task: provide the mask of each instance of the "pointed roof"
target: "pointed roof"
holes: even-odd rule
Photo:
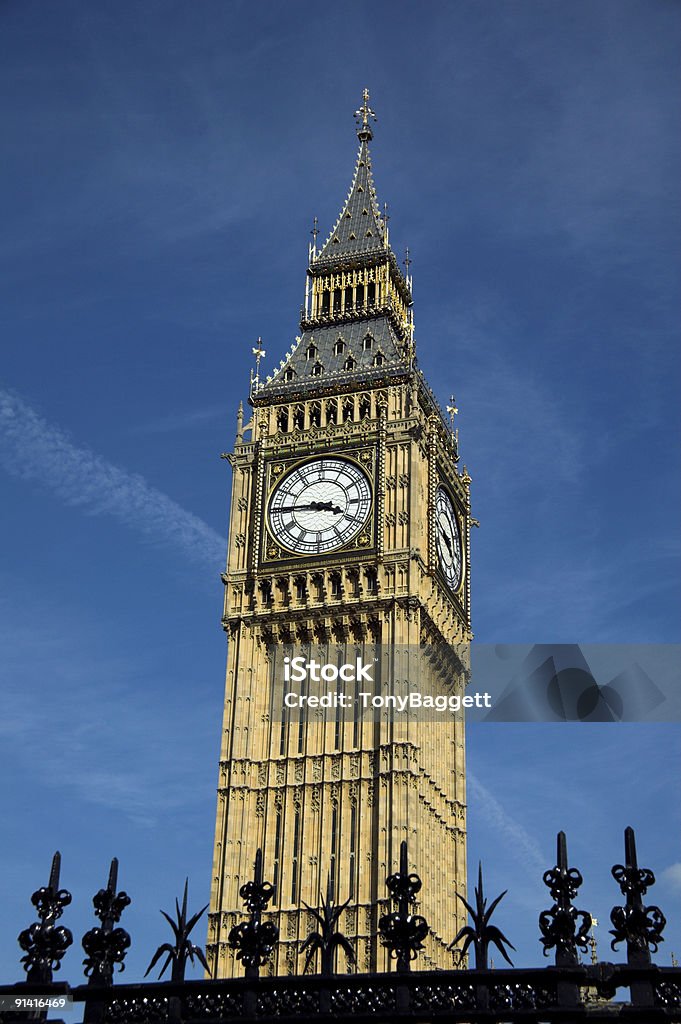
[[[355,114],[360,145],[351,186],[345,203],[335,224],[315,260],[367,253],[384,250],[387,246],[387,236],[386,227],[379,210],[371,168],[369,143],[373,137],[369,119],[377,119],[368,104],[369,94],[365,88],[363,95],[363,104]]]
[[[361,140],[353,179],[347,199],[326,241],[317,257],[318,261],[330,258],[375,252],[385,250],[387,243],[385,225],[379,211],[371,169],[368,140]]]
[[[360,380],[367,381],[409,372],[413,358],[413,347],[404,310],[400,317],[385,296],[375,300],[367,296],[355,307],[336,309],[335,304],[321,311],[318,306],[308,318],[306,305],[301,321],[301,333],[279,365],[262,384],[256,376],[257,384],[252,396],[272,397],[313,384],[316,389],[347,387]],[[308,275],[313,278],[341,269],[349,263],[355,266],[370,267],[389,262],[391,279],[404,303],[403,310],[411,306],[410,284],[403,276],[388,242],[386,224],[380,213],[371,168],[369,143],[373,137],[370,121],[376,117],[368,104],[369,94],[365,88],[362,105],[355,115],[360,146],[350,190],[336,222],[320,251],[312,247]]]

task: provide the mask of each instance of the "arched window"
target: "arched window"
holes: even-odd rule
[[[378,594],[378,586],[377,573],[375,569],[367,569],[365,572],[367,587],[367,592],[372,595]]]

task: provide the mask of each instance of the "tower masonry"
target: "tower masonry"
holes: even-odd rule
[[[404,274],[389,244],[387,224],[379,210],[370,161],[373,116],[366,93],[357,117],[358,155],[348,196],[325,242],[311,245],[300,335],[270,378],[260,379],[260,343],[249,398],[252,413],[246,425],[240,411],[235,448],[228,457],[233,471],[223,625],[229,639],[207,957],[216,978],[244,972],[228,942],[229,930],[245,916],[239,888],[252,877],[256,850],[262,847],[265,876],[276,888],[268,913],[280,929],[281,941],[267,970],[277,974],[301,973],[300,945],[315,925],[307,907],[319,907],[321,892],[346,906],[338,925],[355,950],[355,965],[339,952],[336,970],[387,971],[391,963],[378,935],[378,919],[390,908],[384,879],[398,869],[401,841],[408,841],[409,868],[424,879],[417,910],[431,926],[418,966],[425,969],[456,964],[447,946],[464,921],[455,892],[466,893],[466,824],[464,723],[450,715],[439,721],[398,713],[393,707],[362,715],[355,706],[277,712],[272,666],[298,655],[326,666],[378,665],[377,693],[387,693],[389,671],[404,678],[402,659],[419,652],[430,692],[463,693],[470,638],[470,477],[459,465],[457,440],[416,363],[410,261]]]

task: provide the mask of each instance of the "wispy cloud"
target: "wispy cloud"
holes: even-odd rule
[[[666,882],[673,891],[681,894],[681,862],[676,862],[668,867],[661,873],[660,880]]]
[[[493,795],[470,771],[467,776],[469,799],[475,802],[481,814],[503,842],[509,854],[525,866],[529,867],[541,876],[546,869],[547,858],[543,854],[540,846],[524,828],[503,807]]]
[[[105,460],[87,448],[76,446],[63,430],[47,422],[19,397],[11,392],[0,390],[0,462],[9,473],[26,480],[37,480],[68,505],[80,508],[90,515],[108,515],[152,540],[174,548],[193,561],[216,570],[224,559],[225,540],[204,521],[183,508],[165,494],[149,485],[141,475],[129,473]]]

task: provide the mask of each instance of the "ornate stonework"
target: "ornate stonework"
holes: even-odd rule
[[[338,724],[313,713],[303,725],[283,723],[270,714],[268,645],[309,644],[322,661],[370,660],[380,646],[429,645],[441,649],[470,641],[469,577],[470,477],[459,472],[456,440],[415,362],[410,278],[400,271],[378,211],[369,158],[370,128],[364,117],[359,127],[360,151],[349,197],[324,247],[311,250],[301,335],[270,379],[253,378],[250,400],[255,412],[248,426],[240,419],[234,451],[228,455],[233,476],[223,623],[229,642],[207,955],[216,977],[241,971],[227,943],[228,930],[243,916],[239,888],[251,877],[256,849],[262,847],[265,876],[277,886],[271,909],[283,939],[276,952],[275,974],[298,973],[305,959],[296,956],[311,920],[304,904],[316,907],[330,877],[335,902],[351,901],[339,925],[355,949],[361,970],[388,970],[387,956],[377,937],[377,920],[387,908],[385,878],[397,869],[401,840],[407,839],[411,867],[425,880],[418,907],[431,929],[420,967],[453,966],[447,946],[463,921],[454,892],[466,893],[464,724],[347,718]],[[346,544],[326,553],[301,555],[286,549],[271,527],[268,509],[277,486],[296,468],[322,456],[344,458],[369,478],[372,498],[368,518]],[[458,523],[464,568],[460,585],[454,594],[440,569],[435,504],[437,488],[446,488]],[[464,686],[462,663],[442,657],[432,671],[449,691]]]

